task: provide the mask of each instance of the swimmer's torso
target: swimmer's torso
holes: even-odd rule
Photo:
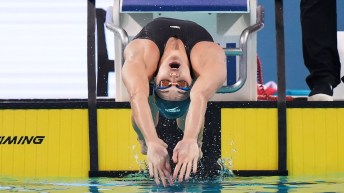
[[[196,23],[191,21],[181,20],[169,18],[157,18],[151,22],[146,25],[133,39],[148,39],[153,41],[158,47],[160,52],[160,57],[164,50],[166,42],[170,37],[174,37],[180,39],[184,43],[186,52],[190,59],[190,54],[191,50],[195,44],[201,41],[209,41],[213,42],[213,39],[209,33],[201,26]]]

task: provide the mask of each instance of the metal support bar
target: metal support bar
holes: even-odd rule
[[[242,54],[242,49],[238,48],[225,48],[223,49],[224,51],[226,56],[241,56]]]

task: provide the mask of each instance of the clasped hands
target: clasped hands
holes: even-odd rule
[[[163,185],[166,188],[168,183],[173,186],[173,181],[178,178],[178,181],[181,182],[190,178],[191,171],[195,174],[197,171],[197,167],[198,161],[201,157],[201,151],[197,143],[197,139],[183,139],[179,141],[173,151],[173,155],[172,157],[173,161],[176,165],[172,176],[171,166],[170,165],[170,158],[168,154],[167,148],[167,144],[160,139],[147,143],[148,150],[147,151],[147,157],[150,177],[154,178],[157,185],[159,185],[161,181]]]

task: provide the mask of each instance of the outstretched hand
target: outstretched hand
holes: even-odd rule
[[[185,175],[185,180],[189,180],[191,171],[192,170],[194,174],[197,172],[197,167],[198,161],[201,157],[201,155],[199,147],[197,143],[197,139],[184,139],[180,141],[179,141],[174,149],[172,158],[173,160],[176,165],[173,175],[173,177],[174,181],[177,177],[179,172],[178,182],[182,182]]]
[[[147,157],[150,176],[150,177],[154,177],[154,179],[157,185],[161,184],[160,183],[160,179],[163,184],[164,187],[167,187],[167,181],[166,183],[167,180],[171,186],[173,183],[171,173],[171,169],[169,161],[170,160],[167,149],[168,145],[165,143],[160,139],[158,140],[147,143],[148,150],[147,151]]]

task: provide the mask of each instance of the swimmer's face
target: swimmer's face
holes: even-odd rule
[[[186,53],[184,45],[179,39],[175,38],[171,38],[167,41],[164,52],[160,61],[159,68],[155,81],[157,85],[162,81],[169,81],[174,85],[164,89],[160,89],[156,90],[157,95],[161,98],[165,100],[176,101],[185,100],[189,95],[189,91],[181,89],[175,84],[179,82],[184,82],[191,87],[192,79],[190,73],[190,66],[189,61]]]

